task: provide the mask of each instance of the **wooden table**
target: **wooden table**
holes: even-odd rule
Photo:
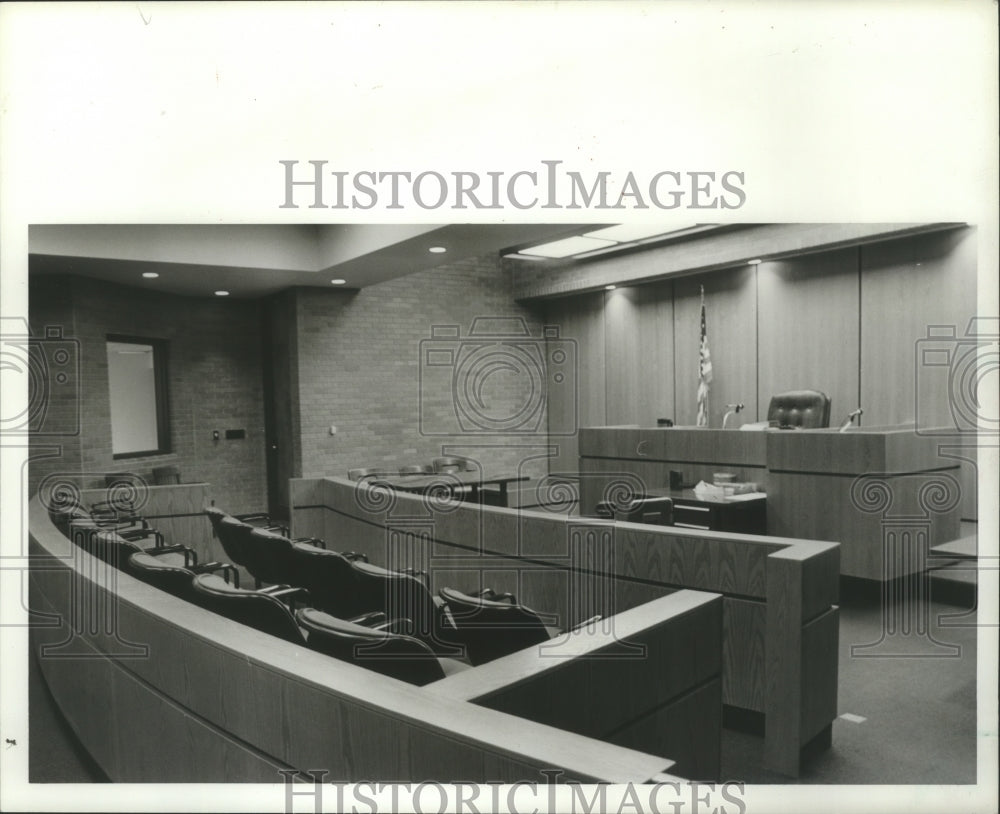
[[[507,475],[484,477],[478,472],[465,472],[405,475],[391,476],[379,476],[371,479],[372,485],[380,485],[399,491],[420,494],[446,492],[455,497],[465,490],[469,490],[469,499],[474,502],[482,502],[483,487],[493,485],[499,486],[498,500],[500,505],[506,507],[508,503],[508,484],[529,480],[527,475]]]

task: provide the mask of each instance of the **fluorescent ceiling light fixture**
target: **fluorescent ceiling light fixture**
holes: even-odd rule
[[[428,252],[438,254],[447,252],[447,248],[442,246],[433,246],[428,248]]]
[[[611,290],[615,290],[617,286],[613,284],[605,285],[605,289],[610,291]]]
[[[341,278],[334,278],[336,279],[331,279],[331,284],[336,285],[342,285],[346,284],[346,280]]]
[[[562,258],[610,247],[615,245],[616,241],[579,236],[575,236],[519,250],[519,254],[532,256],[554,258]]]
[[[159,277],[159,274],[155,272],[143,272],[142,277],[150,279],[154,279]]]
[[[588,237],[606,239],[621,242],[630,242],[643,240],[649,238],[686,231],[695,228],[697,224],[670,227],[663,224],[643,224],[621,224],[584,233]]]
[[[226,290],[218,290],[214,292],[214,294],[221,297],[228,296],[230,292]]]
[[[755,258],[747,261],[748,265],[757,265],[761,264],[762,260],[759,258]]]

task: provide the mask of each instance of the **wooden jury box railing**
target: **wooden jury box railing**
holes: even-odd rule
[[[566,629],[598,613],[608,617],[684,588],[722,593],[721,691],[731,719],[764,724],[765,762],[773,770],[797,777],[803,747],[828,744],[836,708],[838,657],[838,582],[840,545],[833,543],[617,523],[547,512],[500,508],[467,503],[443,503],[430,498],[378,490],[337,478],[291,480],[293,534],[322,536],[331,547],[360,551],[378,565],[426,569],[433,592],[447,586],[470,592],[486,587],[515,593],[519,600]]]
[[[31,645],[57,704],[88,751],[112,780],[123,782],[283,782],[282,772],[326,772],[325,781],[394,780],[456,782],[571,781],[625,783],[676,781],[675,764],[699,779],[717,779],[722,598],[710,593],[682,591],[636,607],[611,622],[556,641],[546,653],[518,653],[489,664],[477,681],[416,687],[328,657],[224,619],[139,582],[92,557],[59,533],[36,496],[29,507]],[[555,716],[521,705],[518,694],[531,685],[546,693],[571,681],[573,706],[562,705]],[[699,651],[686,667],[642,672],[632,650],[619,659],[622,643],[639,648],[650,665],[669,665],[680,642]]]

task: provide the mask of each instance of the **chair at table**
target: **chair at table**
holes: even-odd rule
[[[825,428],[830,426],[831,399],[822,392],[813,390],[796,390],[774,395],[770,402],[767,415],[768,422],[776,424],[780,427]]]
[[[475,464],[467,459],[458,457],[438,457],[433,459],[432,464],[434,473],[457,473],[467,471],[474,471],[476,467]]]
[[[214,574],[200,574],[193,577],[192,584],[194,591],[190,599],[197,605],[232,620],[293,643],[305,646],[306,640],[288,606],[282,600],[285,594],[300,591],[296,588],[286,588],[281,591],[254,591],[237,588]]]
[[[416,638],[387,631],[375,630],[351,623],[314,609],[302,609],[297,614],[298,623],[308,632],[308,646],[313,650],[402,681],[421,686],[469,667],[455,660],[436,656],[427,644]]]
[[[535,611],[516,603],[516,598],[509,594],[498,595],[488,590],[479,596],[472,596],[450,588],[442,588],[438,593],[447,606],[456,627],[455,640],[464,646],[467,658],[472,664],[477,666],[516,651],[548,641],[557,631],[549,629]]]
[[[673,500],[668,497],[644,497],[632,499],[627,506],[620,507],[610,502],[599,502],[595,509],[595,514],[602,518],[622,521],[660,525],[673,525],[672,513],[673,509]]]

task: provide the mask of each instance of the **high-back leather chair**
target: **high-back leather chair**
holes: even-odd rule
[[[465,647],[468,660],[476,666],[522,649],[548,641],[552,636],[536,612],[513,601],[498,601],[482,597],[471,596],[450,588],[441,588],[439,594],[448,607],[457,629],[455,639]]]
[[[446,615],[443,603],[439,606],[423,581],[413,574],[382,568],[366,562],[354,561],[351,565],[353,583],[351,587],[357,600],[366,611],[383,611],[388,618],[409,619],[409,627],[403,632],[421,639],[440,652],[456,652],[454,626]]]
[[[829,427],[831,407],[831,399],[820,391],[810,390],[797,390],[774,395],[770,402],[767,415],[768,422],[775,422],[782,427],[821,428]]]
[[[308,645],[312,649],[333,657],[418,686],[443,678],[448,673],[462,668],[451,659],[439,659],[426,644],[417,638],[364,627],[329,615],[313,609],[301,609],[297,614],[298,623],[308,632]]]
[[[297,542],[292,544],[292,573],[291,583],[307,589],[315,608],[345,619],[378,609],[363,607],[365,602],[354,593],[354,578],[351,565],[353,560],[362,556],[351,553],[340,553],[303,542]]]
[[[274,595],[263,591],[244,590],[231,585],[214,574],[195,575],[192,584],[195,592],[192,597],[195,604],[232,620],[293,643],[305,646],[306,640],[287,605]]]
[[[155,557],[143,552],[135,552],[129,558],[129,564],[128,573],[145,583],[181,599],[191,602],[195,601],[195,590],[193,586],[194,572],[187,568],[162,562]]]

